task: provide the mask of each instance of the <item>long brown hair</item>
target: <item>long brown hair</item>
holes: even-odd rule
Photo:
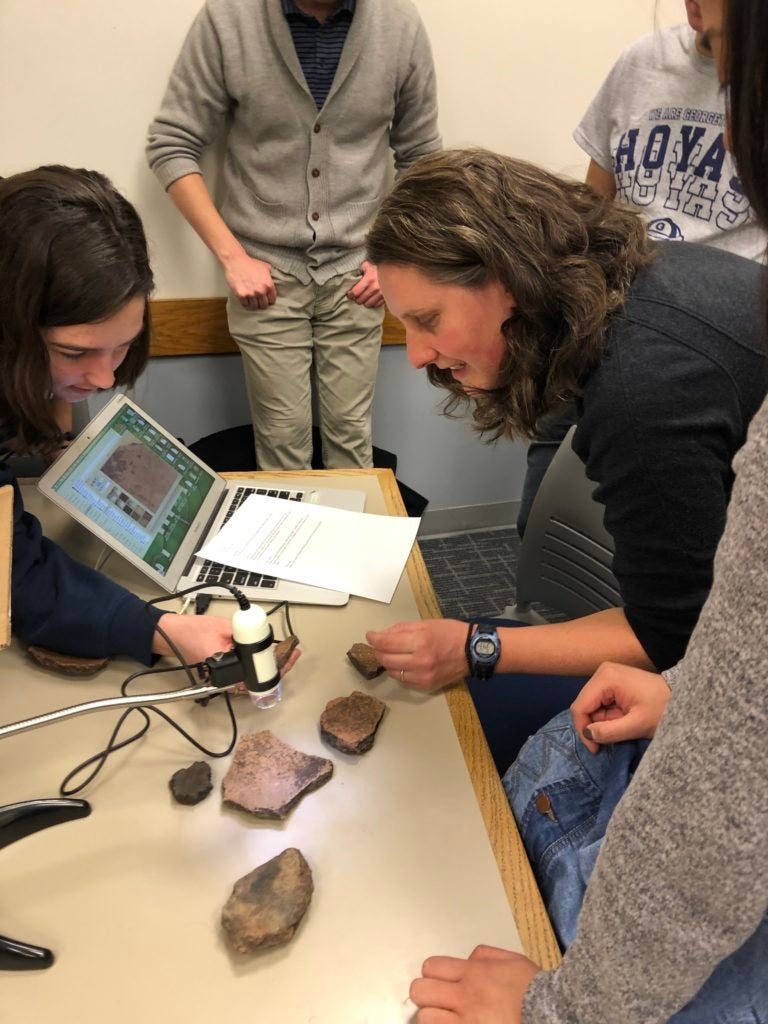
[[[59,444],[62,436],[48,400],[51,384],[48,353],[42,332],[45,328],[100,322],[117,312],[126,302],[138,295],[148,296],[154,285],[143,227],[134,207],[117,192],[109,180],[98,172],[48,165],[0,180],[0,436],[6,441],[13,439],[15,449],[49,451]],[[147,303],[142,332],[115,373],[116,384],[133,384],[146,365],[149,352],[150,316]]]
[[[597,195],[589,186],[560,178],[533,165],[481,149],[437,152],[421,159],[402,176],[381,207],[368,237],[368,257],[376,264],[411,265],[435,281],[476,288],[492,280],[502,283],[518,304],[513,316],[501,326],[508,347],[497,388],[472,395],[475,426],[492,437],[533,436],[538,417],[579,392],[586,374],[600,362],[608,320],[624,304],[627,292],[638,270],[652,260],[653,249],[640,216]],[[428,372],[431,382],[451,392],[444,409],[449,413],[470,397],[448,372],[430,366]]]

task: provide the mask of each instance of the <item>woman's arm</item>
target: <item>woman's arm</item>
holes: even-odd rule
[[[635,636],[621,609],[608,609],[592,615],[562,623],[516,628],[500,628],[501,655],[495,672],[513,672],[570,675],[587,675],[593,673],[603,661],[613,661],[649,670],[654,668]],[[451,620],[427,620],[420,622],[399,623],[384,631],[370,631],[366,638],[391,676],[413,689],[432,691],[466,676],[468,669],[465,653],[468,623]]]

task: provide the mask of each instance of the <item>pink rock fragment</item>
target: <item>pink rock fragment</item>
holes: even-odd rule
[[[222,790],[224,803],[243,809],[260,818],[284,818],[303,795],[321,786],[329,780],[333,772],[333,763],[328,759],[306,754],[282,742],[269,729],[242,736],[237,744],[230,767],[223,781]]]

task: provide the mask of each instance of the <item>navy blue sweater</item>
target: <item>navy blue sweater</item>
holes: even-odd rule
[[[11,469],[0,461],[0,486],[11,483],[14,488],[14,508],[11,612],[13,630],[23,642],[42,646],[59,652],[86,657],[129,656],[147,664],[152,662],[151,644],[155,624],[164,611],[147,604],[100,573],[73,560],[57,545],[43,536],[39,521],[24,510],[21,494]]]
[[[609,329],[603,360],[586,382],[573,447],[585,463],[587,476],[598,484],[595,497],[605,504],[605,525],[615,541],[614,569],[625,604],[627,618],[643,648],[659,671],[680,661],[711,586],[714,554],[722,533],[733,481],[732,458],[745,441],[748,425],[765,397],[768,377],[761,299],[762,266],[716,248],[679,242],[658,243],[658,256],[633,282],[628,301]]]

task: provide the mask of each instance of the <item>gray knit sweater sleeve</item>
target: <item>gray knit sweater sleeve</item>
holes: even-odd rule
[[[737,474],[724,535],[716,556],[714,584],[682,662],[675,669],[671,701],[657,734],[613,817],[583,905],[577,937],[557,971],[536,976],[525,998],[523,1024],[584,1024],[597,1021],[648,1024],[665,1021],[696,993],[717,965],[754,933],[768,905],[768,859],[764,850],[768,828],[768,787],[764,779],[768,744],[768,650],[766,620],[768,598],[768,402],[755,417],[746,444],[733,463]]]

